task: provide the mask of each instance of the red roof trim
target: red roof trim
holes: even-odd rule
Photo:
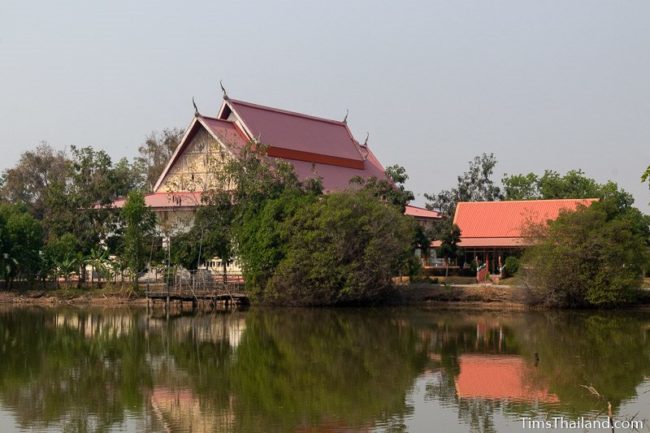
[[[296,160],[338,166],[362,170],[365,168],[364,161],[355,160],[346,158],[332,156],[283,148],[270,146],[267,151],[267,155],[271,157]]]

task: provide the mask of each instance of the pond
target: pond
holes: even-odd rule
[[[552,427],[581,427],[574,431],[602,431],[587,423],[606,420],[609,402],[614,420],[620,423],[616,431],[650,431],[650,312],[475,312],[413,308],[328,310],[254,309],[244,312],[163,317],[140,310],[0,308],[0,433],[29,432],[381,432],[519,432],[532,429],[534,421],[555,422]]]

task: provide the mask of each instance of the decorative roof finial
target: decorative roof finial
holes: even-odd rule
[[[195,117],[201,116],[200,115],[196,102],[195,104],[195,102],[194,97],[192,97],[192,102],[195,112]]]
[[[222,82],[222,80],[219,81],[221,89],[223,93],[223,98],[224,100],[228,100],[229,98],[227,94],[227,92]]]
[[[367,132],[366,137],[364,141],[364,144],[363,145],[367,147],[368,145],[369,136],[369,132]]]
[[[347,124],[347,121],[349,113],[349,109],[346,108],[346,113],[343,120],[342,119],[342,123]]]

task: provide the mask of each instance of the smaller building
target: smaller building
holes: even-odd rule
[[[422,226],[426,229],[431,229],[436,222],[442,220],[442,216],[439,212],[412,205],[407,205],[405,208],[404,214],[413,218]]]
[[[599,199],[554,199],[547,200],[498,201],[488,202],[461,202],[457,204],[453,222],[461,229],[461,235],[459,244],[462,254],[458,261],[459,267],[471,263],[486,264],[490,273],[495,274],[500,273],[500,269],[506,257],[513,255],[519,255],[525,247],[530,245],[534,241],[527,232],[529,227],[557,219],[561,212],[573,212],[581,206],[588,206]],[[437,241],[431,245],[435,248],[439,247],[441,242]]]

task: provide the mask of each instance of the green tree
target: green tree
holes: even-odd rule
[[[0,277],[6,282],[7,288],[11,288],[12,280],[21,279],[33,280],[38,274],[41,268],[42,230],[41,224],[21,206],[7,204],[0,204]]]
[[[132,191],[129,194],[121,213],[125,226],[122,254],[128,266],[131,276],[131,281],[136,289],[138,286],[138,273],[144,269],[148,255],[148,239],[152,236],[155,225],[155,216],[151,210],[146,206],[143,193],[137,191]]]
[[[286,222],[292,218],[299,210],[315,200],[318,196],[314,194],[307,194],[300,190],[290,189],[275,198],[265,201],[260,209],[250,206],[246,208],[235,229],[235,233],[240,261],[243,266],[243,271],[248,290],[263,299],[268,282],[273,276],[281,261],[286,257],[289,239]]]
[[[281,260],[264,294],[265,300],[275,303],[295,305],[329,305],[378,301],[391,287],[391,280],[412,256],[411,241],[414,235],[412,222],[395,208],[387,206],[368,193],[362,192],[333,193],[297,210],[294,217],[286,220],[281,230],[288,237],[285,257]]]
[[[604,306],[614,306],[633,301],[635,290],[641,286],[643,271],[649,263],[650,230],[647,217],[631,206],[620,207],[616,200],[608,199],[577,210],[563,213],[554,221],[545,226],[530,227],[531,234],[537,239],[537,243],[528,249],[523,256],[524,279],[530,290],[531,302],[563,307]]]
[[[436,194],[425,194],[425,197],[428,201],[427,208],[437,210],[447,217],[452,219],[455,212],[456,203],[466,201],[493,201],[501,199],[501,193],[500,188],[496,186],[492,178],[494,169],[497,163],[494,154],[483,154],[469,162],[469,170],[465,172],[457,178],[457,184],[454,188],[447,190],[443,190]]]
[[[399,208],[403,213],[407,204],[414,199],[414,195],[412,191],[406,189],[405,183],[409,178],[404,167],[397,165],[386,167],[385,174],[385,178],[379,179],[375,177],[367,178],[356,177],[351,180],[351,185],[360,185],[362,189],[369,192],[378,198]]]
[[[533,173],[510,175],[505,175],[502,180],[505,200],[557,199],[574,198],[602,198],[618,190],[616,184],[612,182],[601,184],[591,178],[587,177],[582,170],[571,170],[562,175],[552,170],[545,170],[543,175],[539,176]]]
[[[504,195],[504,200],[525,200],[540,199],[539,184],[539,177],[533,173],[526,174],[506,175],[502,180]]]
[[[17,165],[4,172],[0,188],[0,201],[24,205],[29,212],[36,218],[40,220],[44,217],[47,206],[47,196],[49,188],[54,184],[64,183],[71,162],[62,151],[56,151],[48,144],[44,142],[37,146],[35,150],[31,150],[23,153]]]
[[[46,271],[56,280],[58,288],[59,277],[62,275],[67,285],[71,274],[78,271],[82,263],[82,259],[77,242],[76,237],[71,233],[66,233],[61,236],[50,239],[44,249],[44,261]]]
[[[445,260],[445,275],[447,278],[448,274],[449,264],[450,260],[456,260],[460,254],[460,249],[458,245],[460,241],[461,231],[459,227],[454,223],[449,230],[443,234],[441,239],[440,254]]]
[[[235,207],[229,192],[213,190],[204,193],[202,199],[202,206],[197,210],[192,228],[188,232],[178,235],[172,245],[172,254],[175,263],[192,270],[214,257],[219,257],[222,262],[222,276],[225,282],[227,278],[227,267],[234,258],[233,220],[235,215]]]

